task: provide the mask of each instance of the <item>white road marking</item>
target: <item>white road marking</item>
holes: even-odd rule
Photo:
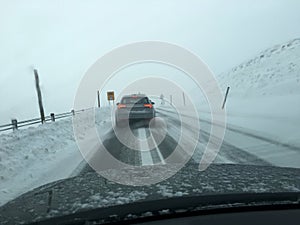
[[[140,147],[141,155],[142,165],[154,165],[153,161],[152,156],[149,150],[146,149],[149,149],[149,145],[148,142],[140,141]],[[138,136],[142,139],[146,139],[147,137],[145,128],[139,128],[138,131]]]
[[[160,160],[161,164],[164,164],[162,165],[166,164],[163,156],[162,155],[160,150],[157,144],[157,143],[154,138],[152,134],[151,137],[155,144],[158,155]]]

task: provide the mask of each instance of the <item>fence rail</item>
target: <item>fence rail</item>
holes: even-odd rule
[[[16,119],[12,120],[12,121],[10,124],[0,125],[0,132],[2,132],[10,130],[16,130],[19,128],[36,124],[38,124],[42,123],[42,122],[41,118],[33,118],[35,119],[31,119],[22,121],[17,121]],[[72,111],[58,114],[51,113],[50,115],[45,117],[45,122],[49,122],[50,121],[55,122],[55,120],[69,117],[73,116],[78,113],[82,112],[86,110],[93,109],[91,108],[87,109],[85,109],[74,111],[73,109]]]

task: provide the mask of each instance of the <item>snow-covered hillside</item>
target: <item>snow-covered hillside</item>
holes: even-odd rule
[[[234,68],[231,71],[221,74],[218,78],[223,91],[228,85],[231,88],[226,105],[228,123],[252,130],[258,134],[285,143],[300,147],[300,92],[300,39],[295,39],[290,41],[267,49],[259,54],[254,58]]]
[[[238,95],[243,97],[260,96],[274,96],[292,94],[300,94],[300,37],[299,39],[295,39],[283,44],[277,45],[262,52],[252,59],[234,68],[230,71],[219,76],[219,80],[224,90],[226,86],[231,86],[231,94]]]

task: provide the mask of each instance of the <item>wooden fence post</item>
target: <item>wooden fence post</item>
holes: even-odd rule
[[[36,69],[34,69],[35,80],[37,93],[38,97],[39,109],[40,110],[41,122],[44,123],[45,121],[45,117],[43,105],[42,100],[42,96],[39,84],[39,78],[38,73]]]
[[[97,91],[97,95],[98,103],[98,108],[100,108],[100,93],[101,92]]]
[[[53,113],[50,114],[51,120],[53,122],[55,122],[55,114]]]
[[[18,124],[17,119],[12,119],[11,121],[12,123],[13,131],[17,130],[18,128]]]
[[[227,87],[226,93],[224,99],[222,106],[222,109],[224,109],[227,98],[229,91],[230,87]]]

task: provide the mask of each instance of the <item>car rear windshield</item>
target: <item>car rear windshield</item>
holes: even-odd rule
[[[148,98],[146,97],[126,97],[122,99],[121,102],[123,104],[146,104],[150,103]]]

